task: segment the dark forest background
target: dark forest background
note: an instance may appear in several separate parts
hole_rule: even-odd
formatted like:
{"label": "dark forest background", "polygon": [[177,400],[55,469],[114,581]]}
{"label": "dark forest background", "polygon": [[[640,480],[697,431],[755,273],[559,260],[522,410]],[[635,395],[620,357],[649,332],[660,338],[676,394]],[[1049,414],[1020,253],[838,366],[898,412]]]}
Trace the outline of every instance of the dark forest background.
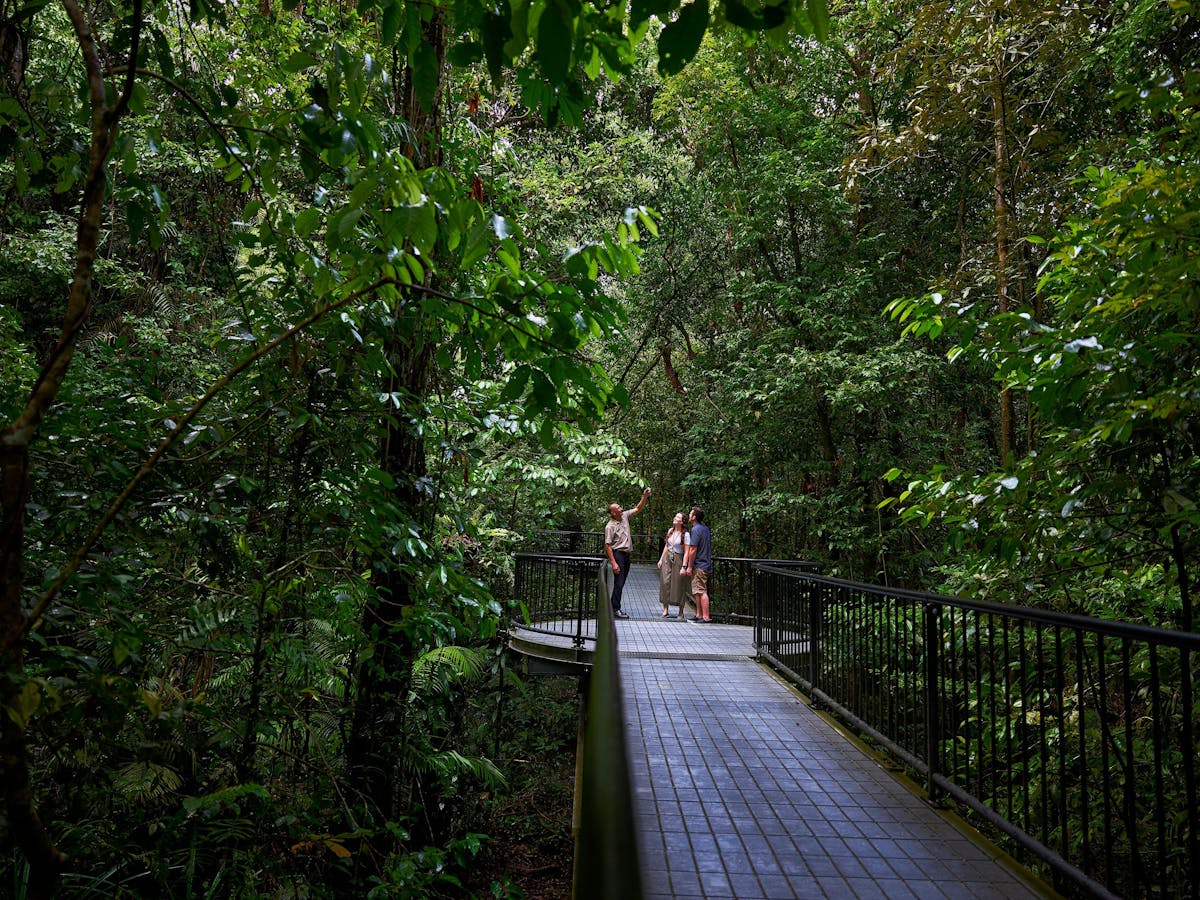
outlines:
{"label": "dark forest background", "polygon": [[663,533],[676,511],[703,504],[721,556],[803,557],[834,575],[1191,630],[1200,546],[1200,27],[1191,1],[811,3],[535,0],[437,5],[402,0],[210,2],[0,0],[0,502],[0,737],[4,848],[0,891],[17,896],[561,896],[568,858],[574,687],[521,677],[496,640],[511,594],[512,554],[539,528],[601,529],[606,505],[654,489],[638,529]]}

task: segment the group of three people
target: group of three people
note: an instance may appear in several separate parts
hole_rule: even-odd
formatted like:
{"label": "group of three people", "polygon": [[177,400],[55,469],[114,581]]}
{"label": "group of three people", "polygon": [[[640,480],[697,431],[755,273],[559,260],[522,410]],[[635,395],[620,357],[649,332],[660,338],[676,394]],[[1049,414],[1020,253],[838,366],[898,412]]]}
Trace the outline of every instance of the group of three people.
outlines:
{"label": "group of three people", "polygon": [[[664,546],[658,562],[660,573],[660,598],[663,618],[670,617],[670,606],[678,605],[680,619],[684,618],[686,596],[690,594],[694,599],[696,615],[692,622],[710,623],[708,579],[712,571],[711,532],[704,522],[704,510],[694,505],[687,516],[690,528],[685,528],[683,513],[677,513],[664,539]],[[613,573],[611,603],[615,618],[630,618],[622,609],[623,588],[629,572],[632,547],[632,534],[629,519],[641,511],[650,495],[650,488],[645,488],[637,505],[632,510],[624,510],[617,502],[609,505],[610,521],[606,524],[604,549]]]}

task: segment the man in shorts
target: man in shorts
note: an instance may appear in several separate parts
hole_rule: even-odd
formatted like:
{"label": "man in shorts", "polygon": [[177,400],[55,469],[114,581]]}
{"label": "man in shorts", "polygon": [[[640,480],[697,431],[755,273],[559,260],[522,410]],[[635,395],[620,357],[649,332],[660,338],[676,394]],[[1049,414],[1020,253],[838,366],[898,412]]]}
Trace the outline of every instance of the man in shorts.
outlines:
{"label": "man in shorts", "polygon": [[707,584],[713,568],[711,545],[711,532],[704,522],[704,511],[700,506],[693,506],[688,517],[691,524],[689,544],[686,549],[681,575],[691,577],[691,590],[695,600],[696,616],[691,622],[702,624],[710,622],[709,599]]}
{"label": "man in shorts", "polygon": [[613,572],[613,582],[611,596],[611,602],[615,619],[626,619],[630,617],[621,609],[623,588],[630,569],[630,556],[632,549],[632,537],[629,519],[642,510],[651,492],[647,486],[634,510],[625,511],[617,502],[609,505],[610,522],[606,523],[604,548]]}

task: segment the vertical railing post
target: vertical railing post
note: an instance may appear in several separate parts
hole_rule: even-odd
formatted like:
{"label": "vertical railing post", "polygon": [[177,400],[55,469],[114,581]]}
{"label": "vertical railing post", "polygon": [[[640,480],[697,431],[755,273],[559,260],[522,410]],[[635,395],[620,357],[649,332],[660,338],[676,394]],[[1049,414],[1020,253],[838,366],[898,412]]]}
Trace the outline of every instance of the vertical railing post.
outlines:
{"label": "vertical railing post", "polygon": [[942,605],[934,603],[925,603],[924,608],[925,679],[926,758],[928,770],[926,789],[929,801],[935,800],[937,795],[935,780],[939,767],[939,750],[941,739],[939,692],[940,637],[939,624]]}
{"label": "vertical railing post", "polygon": [[781,586],[777,577],[756,568],[752,570],[755,598],[756,643],[760,648],[764,647],[771,656],[778,657],[780,652],[780,603],[779,592]]}
{"label": "vertical railing post", "polygon": [[[754,615],[754,643],[757,651],[764,647],[764,619],[767,609],[764,592],[765,575],[755,567],[752,572]],[[768,646],[768,653],[772,652]]]}
{"label": "vertical railing post", "polygon": [[576,584],[577,609],[576,614],[576,629],[573,644],[577,650],[583,647],[585,642],[583,633],[584,629],[584,622],[586,613],[585,606],[588,596],[595,592],[591,584],[591,579],[584,576],[588,566],[574,563],[577,567],[573,580]]}
{"label": "vertical railing post", "polygon": [[822,607],[819,590],[815,584],[808,583],[806,587],[808,604],[809,636],[809,678],[811,689],[815,691],[822,687],[820,683],[820,657],[821,621]]}

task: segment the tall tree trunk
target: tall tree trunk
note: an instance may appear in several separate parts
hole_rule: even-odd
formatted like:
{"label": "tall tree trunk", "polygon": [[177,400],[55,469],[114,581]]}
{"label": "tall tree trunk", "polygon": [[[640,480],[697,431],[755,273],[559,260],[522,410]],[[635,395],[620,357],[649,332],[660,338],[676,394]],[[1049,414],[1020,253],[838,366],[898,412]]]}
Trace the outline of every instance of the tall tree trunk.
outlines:
{"label": "tall tree trunk", "polygon": [[[401,800],[394,764],[404,754],[406,701],[415,649],[404,625],[415,598],[415,585],[409,568],[389,559],[378,560],[379,583],[376,597],[365,606],[362,625],[370,647],[358,673],[348,757],[359,789],[377,805],[384,818],[394,820]],[[394,479],[393,499],[397,509],[413,528],[427,527],[428,495],[424,488],[427,465],[421,424],[429,391],[431,368],[437,340],[436,325],[413,305],[397,310],[396,322],[408,324],[407,331],[396,330],[388,350],[391,373],[385,392],[402,398],[402,408],[385,424],[380,465]],[[397,106],[409,124],[412,141],[404,151],[419,169],[442,164],[441,107],[447,33],[444,13],[437,11],[423,24],[424,42],[434,49],[439,80],[432,99],[423,104],[414,87],[412,66],[407,67],[398,87]]]}

